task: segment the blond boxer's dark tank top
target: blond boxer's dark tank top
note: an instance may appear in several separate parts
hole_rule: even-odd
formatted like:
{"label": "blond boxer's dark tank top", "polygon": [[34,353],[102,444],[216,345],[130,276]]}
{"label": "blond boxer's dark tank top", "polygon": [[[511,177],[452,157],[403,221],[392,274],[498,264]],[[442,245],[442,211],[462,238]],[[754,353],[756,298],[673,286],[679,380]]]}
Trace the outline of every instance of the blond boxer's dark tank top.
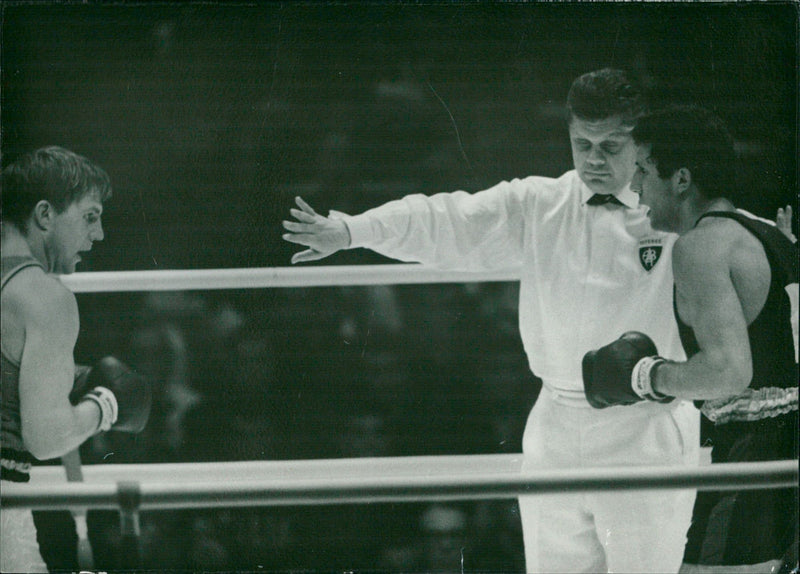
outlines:
{"label": "blond boxer's dark tank top", "polygon": [[[0,479],[16,482],[28,482],[30,478],[29,471],[33,458],[24,445],[21,435],[21,421],[19,397],[19,363],[11,358],[0,341],[0,365],[1,369],[0,386]],[[4,257],[0,260],[1,274],[1,290],[20,270],[33,266],[44,268],[35,258],[27,256]]]}

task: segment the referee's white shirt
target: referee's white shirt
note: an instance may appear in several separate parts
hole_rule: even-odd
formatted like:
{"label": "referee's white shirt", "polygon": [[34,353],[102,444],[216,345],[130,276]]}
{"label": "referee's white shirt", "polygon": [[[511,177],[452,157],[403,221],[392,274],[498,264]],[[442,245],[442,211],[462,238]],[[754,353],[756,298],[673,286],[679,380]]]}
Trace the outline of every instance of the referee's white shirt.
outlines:
{"label": "referee's white shirt", "polygon": [[581,370],[582,356],[588,351],[606,345],[628,330],[642,331],[653,339],[661,356],[675,360],[685,360],[673,313],[671,253],[677,235],[653,231],[637,194],[626,188],[616,196],[624,205],[586,205],[592,193],[573,169],[556,179],[536,176],[502,182],[491,188],[472,194],[462,191],[432,195],[410,195],[352,217],[341,214],[351,234],[351,248],[364,247],[401,261],[414,261],[449,269],[478,270],[521,268],[519,319],[521,336],[531,369],[549,388],[567,398],[584,399]]}

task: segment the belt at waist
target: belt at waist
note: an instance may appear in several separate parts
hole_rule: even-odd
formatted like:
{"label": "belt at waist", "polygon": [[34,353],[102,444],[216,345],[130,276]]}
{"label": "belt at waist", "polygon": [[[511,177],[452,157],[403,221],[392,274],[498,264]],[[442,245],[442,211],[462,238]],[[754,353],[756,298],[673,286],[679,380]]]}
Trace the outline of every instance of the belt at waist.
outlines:
{"label": "belt at waist", "polygon": [[586,399],[585,394],[583,390],[565,389],[544,380],[542,391],[547,392],[554,402],[568,406],[582,408],[592,408]]}
{"label": "belt at waist", "polygon": [[[594,409],[587,401],[584,390],[565,389],[544,380],[542,390],[548,393],[553,402],[569,407]],[[618,408],[635,409],[647,409],[655,411],[664,411],[676,408],[680,401],[675,401],[668,403],[660,403],[649,401],[643,401],[631,405],[627,405],[623,407],[610,407],[606,410]]]}

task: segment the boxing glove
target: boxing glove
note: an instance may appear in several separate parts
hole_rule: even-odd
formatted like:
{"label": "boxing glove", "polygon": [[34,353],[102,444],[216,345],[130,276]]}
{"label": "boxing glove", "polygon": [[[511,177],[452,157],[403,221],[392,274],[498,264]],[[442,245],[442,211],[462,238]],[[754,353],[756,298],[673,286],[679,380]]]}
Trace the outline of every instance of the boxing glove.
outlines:
{"label": "boxing glove", "polygon": [[625,333],[617,340],[597,350],[591,351],[585,354],[582,363],[583,380],[586,397],[590,405],[598,409],[617,405],[629,405],[645,400],[660,402],[671,402],[673,398],[656,392],[652,387],[652,379],[658,366],[665,360],[657,355],[657,350],[653,341],[645,334],[631,331]]}
{"label": "boxing glove", "polygon": [[101,359],[92,367],[76,365],[76,369],[73,388],[69,396],[70,402],[74,405],[87,400],[95,402],[101,410],[101,419],[98,431],[113,430],[138,434],[144,428],[148,419],[152,403],[151,383],[114,357],[109,356]]}

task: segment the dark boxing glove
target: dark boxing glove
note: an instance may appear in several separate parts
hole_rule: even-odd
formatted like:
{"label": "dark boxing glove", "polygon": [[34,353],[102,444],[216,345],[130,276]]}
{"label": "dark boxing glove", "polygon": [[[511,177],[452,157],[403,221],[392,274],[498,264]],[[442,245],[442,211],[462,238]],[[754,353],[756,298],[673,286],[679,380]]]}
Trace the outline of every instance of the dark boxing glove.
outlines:
{"label": "dark boxing glove", "polygon": [[152,402],[151,383],[114,357],[109,356],[103,358],[92,367],[77,365],[73,387],[69,397],[71,404],[75,405],[83,401],[89,400],[97,404],[101,411],[101,419],[98,431],[113,430],[138,434],[144,428],[148,419]]}
{"label": "dark boxing glove", "polygon": [[583,380],[586,397],[591,406],[598,409],[617,405],[628,405],[645,400],[660,402],[671,402],[673,398],[656,392],[652,387],[652,378],[658,366],[666,360],[657,355],[657,350],[653,341],[645,334],[631,331],[623,334],[618,340],[597,350],[586,353],[582,362]]}

